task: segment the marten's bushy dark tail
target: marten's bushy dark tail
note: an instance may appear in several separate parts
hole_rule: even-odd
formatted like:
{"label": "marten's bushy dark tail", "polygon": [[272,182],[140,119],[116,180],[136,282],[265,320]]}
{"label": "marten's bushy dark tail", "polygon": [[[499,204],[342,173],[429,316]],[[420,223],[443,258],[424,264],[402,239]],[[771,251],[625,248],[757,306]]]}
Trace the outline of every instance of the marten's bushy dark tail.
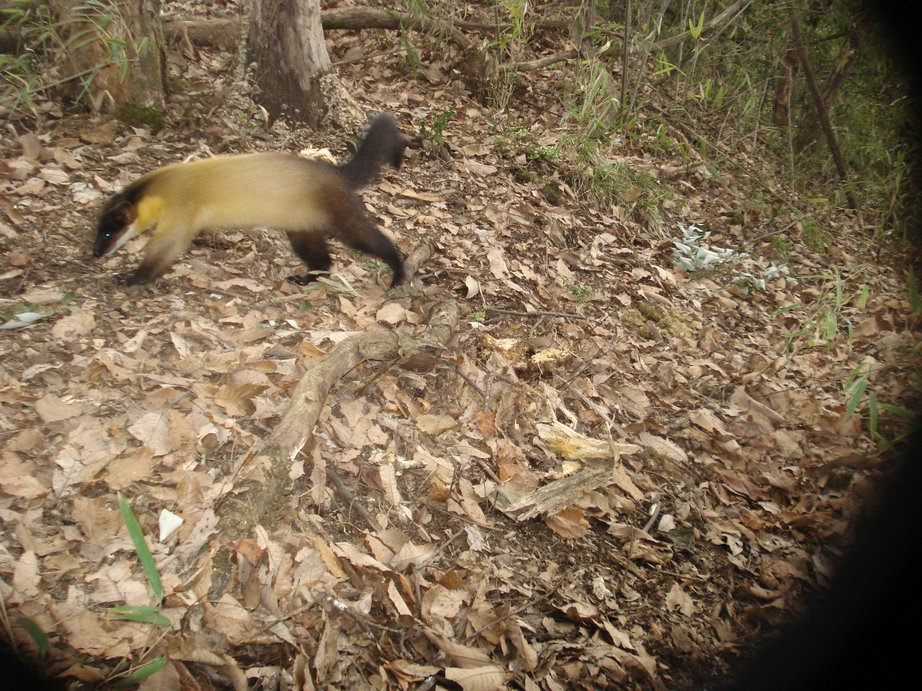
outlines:
{"label": "marten's bushy dark tail", "polygon": [[402,162],[404,149],[408,146],[393,117],[386,113],[382,113],[374,118],[356,153],[350,161],[338,166],[338,171],[346,180],[350,188],[357,189],[366,185],[377,176],[382,166],[386,163],[398,169]]}

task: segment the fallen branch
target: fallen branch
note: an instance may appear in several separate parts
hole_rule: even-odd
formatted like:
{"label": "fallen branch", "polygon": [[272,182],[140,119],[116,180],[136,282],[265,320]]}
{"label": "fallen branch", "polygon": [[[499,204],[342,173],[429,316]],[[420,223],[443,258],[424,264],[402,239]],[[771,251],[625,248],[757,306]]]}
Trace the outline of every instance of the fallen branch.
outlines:
{"label": "fallen branch", "polygon": [[579,52],[575,48],[553,54],[529,61],[523,61],[512,63],[504,68],[515,71],[531,71],[544,68],[553,65],[557,63],[575,59],[579,56]]}
{"label": "fallen branch", "polygon": [[438,33],[448,38],[461,48],[465,50],[473,48],[473,43],[455,27],[458,22],[449,22],[425,16],[395,12],[388,10],[363,7],[350,7],[327,10],[321,13],[321,21],[325,31],[334,29],[355,30],[372,28],[397,30],[403,28]]}
{"label": "fallen branch", "polygon": [[[498,28],[502,30],[509,25],[465,20],[443,20],[380,9],[357,7],[347,7],[322,11],[321,20],[324,30],[399,29],[403,27],[426,31],[448,32],[453,41],[458,40],[465,44],[469,43],[466,37],[455,30],[480,31],[494,31]],[[236,47],[241,31],[241,21],[235,17],[230,19],[184,20],[164,22],[164,33],[171,42],[187,37],[194,44],[226,49]],[[544,31],[566,29],[570,20],[560,18],[539,20],[529,25],[531,29]]]}
{"label": "fallen branch", "polygon": [[433,250],[432,245],[424,241],[418,244],[404,260],[404,268],[407,285],[416,273],[419,267],[425,265],[433,255]]}
{"label": "fallen branch", "polygon": [[612,483],[612,467],[610,463],[587,468],[573,474],[551,482],[531,492],[506,508],[500,507],[503,512],[518,521],[523,522],[542,515],[549,515],[575,505],[590,492]]}
{"label": "fallen branch", "polygon": [[228,50],[236,49],[242,39],[241,22],[235,18],[222,18],[203,20],[178,20],[163,22],[163,28],[165,37],[169,43],[185,42],[187,40],[194,45],[205,46],[217,49]]}
{"label": "fallen branch", "polygon": [[[287,411],[269,436],[250,450],[238,463],[227,485],[223,487],[217,505],[219,519],[232,539],[247,534],[280,500],[288,483],[291,465],[307,442],[321,413],[329,390],[350,371],[367,360],[394,360],[399,354],[397,335],[390,331],[375,331],[348,337],[339,343],[306,372],[293,392]],[[231,491],[244,500],[246,511],[230,507],[238,501],[229,500]],[[246,480],[238,483],[239,475],[245,470],[258,474],[259,480]]]}
{"label": "fallen branch", "polygon": [[[248,535],[268,517],[285,512],[289,499],[291,482],[290,473],[292,465],[310,438],[323,410],[328,395],[333,386],[356,367],[367,361],[408,361],[419,362],[421,358],[435,360],[446,347],[453,335],[460,318],[460,307],[452,300],[439,305],[433,313],[427,330],[416,339],[400,337],[393,331],[376,331],[350,336],[336,345],[306,372],[294,390],[288,408],[279,423],[267,438],[244,455],[225,484],[219,491],[215,508],[220,528],[220,540],[223,544]],[[227,579],[231,567],[227,553],[223,552],[216,560],[213,587],[220,591]]]}

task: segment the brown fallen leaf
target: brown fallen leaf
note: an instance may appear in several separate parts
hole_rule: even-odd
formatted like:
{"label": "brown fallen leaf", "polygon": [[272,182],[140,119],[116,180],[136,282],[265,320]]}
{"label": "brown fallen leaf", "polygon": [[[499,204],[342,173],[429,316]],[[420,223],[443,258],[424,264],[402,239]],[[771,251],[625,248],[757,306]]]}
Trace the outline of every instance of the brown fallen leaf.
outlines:
{"label": "brown fallen leaf", "polygon": [[589,524],[582,509],[570,508],[546,517],[545,522],[548,527],[562,537],[566,539],[577,539],[583,537],[589,528]]}
{"label": "brown fallen leaf", "polygon": [[34,406],[36,411],[44,422],[57,422],[79,416],[83,413],[83,408],[82,404],[75,402],[69,404],[56,395],[49,393],[44,396],[35,402]]}
{"label": "brown fallen leaf", "polygon": [[486,665],[486,666],[467,668],[445,667],[445,677],[461,686],[464,691],[495,691],[507,689],[506,684],[507,675],[501,667],[494,665]]}

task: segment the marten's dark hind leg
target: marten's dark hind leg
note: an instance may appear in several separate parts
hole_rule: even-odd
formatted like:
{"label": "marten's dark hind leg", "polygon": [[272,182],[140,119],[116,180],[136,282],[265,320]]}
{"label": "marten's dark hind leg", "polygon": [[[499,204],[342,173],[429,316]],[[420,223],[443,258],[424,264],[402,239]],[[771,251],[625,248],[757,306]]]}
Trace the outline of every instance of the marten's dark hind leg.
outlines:
{"label": "marten's dark hind leg", "polygon": [[393,274],[391,285],[392,289],[404,280],[403,260],[393,242],[385,235],[381,231],[371,219],[359,198],[350,194],[348,198],[342,200],[336,207],[332,220],[333,228],[331,233],[345,244],[354,249],[379,258],[389,266]]}
{"label": "marten's dark hind leg", "polygon": [[[312,272],[326,272],[330,269],[332,262],[327,246],[326,240],[322,233],[305,231],[301,232],[292,231],[287,233],[293,250]],[[316,273],[309,273],[304,275],[289,276],[287,280],[300,285],[305,285],[317,279]]]}

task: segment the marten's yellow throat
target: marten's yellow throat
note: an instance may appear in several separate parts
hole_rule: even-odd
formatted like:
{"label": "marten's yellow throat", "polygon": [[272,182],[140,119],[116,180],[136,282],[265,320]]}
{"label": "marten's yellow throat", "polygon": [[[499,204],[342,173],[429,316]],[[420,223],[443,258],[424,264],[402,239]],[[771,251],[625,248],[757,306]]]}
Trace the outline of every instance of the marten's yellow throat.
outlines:
{"label": "marten's yellow throat", "polygon": [[[385,162],[399,169],[406,143],[392,116],[380,114],[372,122],[353,159],[339,166],[286,153],[262,153],[223,156],[162,167],[139,178],[109,199],[99,219],[93,252],[96,257],[106,256],[137,235],[153,227],[141,265],[123,280],[129,285],[145,283],[165,273],[200,231],[261,226],[286,231],[294,251],[312,272],[329,270],[331,261],[326,239],[334,238],[355,249],[377,257],[386,262],[393,272],[391,287],[398,285],[404,278],[402,259],[392,241],[376,227],[355,191],[375,178]],[[310,273],[288,279],[303,284],[317,277]]]}

